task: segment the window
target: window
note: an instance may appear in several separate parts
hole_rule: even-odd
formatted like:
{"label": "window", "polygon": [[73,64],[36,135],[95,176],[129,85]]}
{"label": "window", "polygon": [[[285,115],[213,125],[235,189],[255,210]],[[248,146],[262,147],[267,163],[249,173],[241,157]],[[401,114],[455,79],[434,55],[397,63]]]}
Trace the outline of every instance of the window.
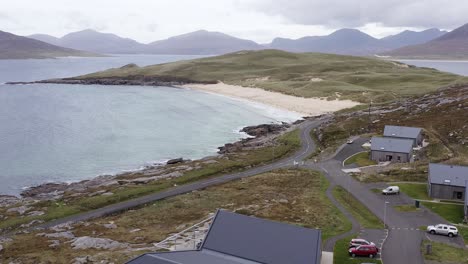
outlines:
{"label": "window", "polygon": [[463,199],[463,192],[454,191],[453,195],[453,199],[459,199],[459,200]]}

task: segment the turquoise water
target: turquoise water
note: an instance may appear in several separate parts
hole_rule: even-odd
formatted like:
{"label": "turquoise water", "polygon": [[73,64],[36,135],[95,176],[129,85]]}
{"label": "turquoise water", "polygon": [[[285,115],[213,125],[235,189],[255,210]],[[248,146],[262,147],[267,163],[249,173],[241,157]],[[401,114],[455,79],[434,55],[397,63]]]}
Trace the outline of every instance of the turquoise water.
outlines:
{"label": "turquoise water", "polygon": [[[45,182],[66,181],[78,181],[99,175],[138,169],[143,166],[177,157],[184,157],[193,159],[215,154],[218,147],[227,142],[235,141],[244,136],[237,132],[243,126],[281,121],[291,121],[297,119],[297,115],[220,96],[190,90],[164,87],[63,85],[55,84],[11,85],[2,84],[0,88],[0,188],[0,194],[18,194],[23,187],[36,185]],[[107,68],[121,66],[139,59],[139,65],[159,63],[157,56],[141,57],[127,56],[123,58],[108,58],[49,60],[0,61],[0,68],[5,69],[0,74],[0,82],[38,79],[71,76],[96,70],[97,64]],[[163,56],[164,61],[169,61],[171,57]],[[171,58],[175,60],[185,58],[179,56]]]}

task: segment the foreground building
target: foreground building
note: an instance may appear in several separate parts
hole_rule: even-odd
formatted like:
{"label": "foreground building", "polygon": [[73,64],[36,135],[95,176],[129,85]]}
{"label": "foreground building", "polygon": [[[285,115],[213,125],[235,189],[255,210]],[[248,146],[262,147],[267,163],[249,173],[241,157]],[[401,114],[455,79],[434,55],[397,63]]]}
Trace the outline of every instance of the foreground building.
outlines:
{"label": "foreground building", "polygon": [[198,250],[151,253],[143,255],[127,263],[131,264],[287,264],[319,264],[321,260],[321,231],[262,219],[219,210],[214,219],[203,243]]}
{"label": "foreground building", "polygon": [[413,147],[421,146],[423,141],[422,133],[422,129],[420,128],[412,127],[396,126],[386,125],[384,129],[384,137],[394,138],[399,139],[403,139],[412,140],[413,142]]}
{"label": "foreground building", "polygon": [[373,137],[371,140],[371,160],[378,162],[399,162],[404,163],[411,162],[413,154],[413,141],[409,139],[403,139],[384,137]]}

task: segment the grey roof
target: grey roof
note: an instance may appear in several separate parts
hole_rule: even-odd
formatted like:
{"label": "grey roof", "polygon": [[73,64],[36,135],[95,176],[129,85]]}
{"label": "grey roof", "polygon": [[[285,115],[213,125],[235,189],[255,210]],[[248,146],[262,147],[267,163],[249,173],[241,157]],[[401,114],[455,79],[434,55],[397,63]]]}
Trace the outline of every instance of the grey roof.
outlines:
{"label": "grey roof", "polygon": [[411,153],[412,151],[413,145],[413,141],[409,139],[401,139],[385,137],[373,137],[371,140],[371,150],[374,151],[392,152],[403,153]]}
{"label": "grey roof", "polygon": [[419,135],[420,134],[422,129],[420,128],[412,127],[396,126],[386,125],[384,129],[384,136],[389,137],[407,138],[416,139]]}
{"label": "grey roof", "polygon": [[281,223],[219,210],[215,217],[202,246],[201,250],[157,253],[146,254],[127,263],[134,264],[258,264],[319,264],[321,257],[321,230],[303,228],[298,226]]}
{"label": "grey roof", "polygon": [[253,217],[251,217],[220,210],[203,244],[203,248],[212,250],[244,258],[263,263],[274,264],[294,264],[315,263],[314,260],[320,259],[321,253],[321,230],[303,228],[298,226],[275,222]]}
{"label": "grey roof", "polygon": [[454,186],[465,187],[468,180],[468,167],[462,166],[448,165],[442,164],[438,164],[431,163],[429,166],[429,182],[433,184],[442,184]]}
{"label": "grey roof", "polygon": [[203,250],[184,251],[164,252],[160,253],[146,254],[130,262],[132,264],[197,264],[260,264],[262,263],[247,260],[240,258],[220,253],[213,251],[202,249]]}

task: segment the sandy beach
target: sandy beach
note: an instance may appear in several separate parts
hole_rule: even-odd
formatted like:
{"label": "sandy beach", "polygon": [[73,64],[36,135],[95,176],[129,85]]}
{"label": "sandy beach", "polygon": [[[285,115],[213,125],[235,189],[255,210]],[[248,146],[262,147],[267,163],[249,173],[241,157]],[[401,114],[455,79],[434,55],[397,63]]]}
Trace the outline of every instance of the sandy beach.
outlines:
{"label": "sandy beach", "polygon": [[298,113],[304,116],[314,116],[339,110],[359,105],[359,103],[349,100],[329,100],[318,98],[307,98],[299,97],[268,91],[258,88],[245,87],[230,85],[221,82],[216,84],[190,84],[182,86],[184,88],[208,92],[245,100],[268,105],[281,109]]}

